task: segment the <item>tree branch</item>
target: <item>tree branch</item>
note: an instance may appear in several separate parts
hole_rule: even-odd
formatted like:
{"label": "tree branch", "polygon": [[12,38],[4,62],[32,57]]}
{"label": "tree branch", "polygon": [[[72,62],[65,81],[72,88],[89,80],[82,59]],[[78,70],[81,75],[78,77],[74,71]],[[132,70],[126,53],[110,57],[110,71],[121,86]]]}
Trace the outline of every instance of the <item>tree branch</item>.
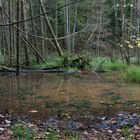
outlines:
{"label": "tree branch", "polygon": [[59,10],[67,6],[72,5],[76,3],[79,3],[85,0],[79,0],[79,1],[68,3],[64,5],[57,8],[58,9],[51,10],[47,12],[34,16],[31,18],[29,18],[25,20],[16,21],[11,23],[1,24],[0,25],[1,26],[11,26],[25,22],[29,21],[33,19],[39,18],[40,16],[44,16],[44,15],[57,11],[55,10]]}

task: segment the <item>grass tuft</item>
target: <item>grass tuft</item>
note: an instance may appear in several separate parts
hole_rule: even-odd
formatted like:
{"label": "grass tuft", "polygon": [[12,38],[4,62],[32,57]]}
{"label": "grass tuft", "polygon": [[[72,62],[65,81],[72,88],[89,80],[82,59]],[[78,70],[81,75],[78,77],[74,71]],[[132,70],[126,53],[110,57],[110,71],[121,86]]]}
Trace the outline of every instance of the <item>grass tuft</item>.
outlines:
{"label": "grass tuft", "polygon": [[91,66],[95,69],[97,67],[105,60],[105,64],[104,62],[102,69],[104,71],[121,71],[126,69],[127,67],[127,65],[122,62],[123,61],[119,59],[115,62],[117,63],[112,63],[110,59],[107,57],[95,57],[97,58],[93,58],[90,63]]}
{"label": "grass tuft", "polygon": [[126,70],[127,66],[127,65],[119,61],[118,61],[115,63],[109,62],[105,64],[103,68],[106,70],[117,71],[119,71]]}
{"label": "grass tuft", "polygon": [[47,64],[42,63],[40,64],[35,64],[37,63],[33,61],[32,64],[33,67],[36,68],[40,68],[41,69],[46,68],[50,68],[59,66],[63,61],[63,58],[61,58],[58,56],[48,56],[47,60]]}
{"label": "grass tuft", "polygon": [[123,71],[122,74],[123,79],[128,82],[133,83],[140,83],[140,67],[138,66],[136,66],[132,65],[128,67],[127,70],[128,71]]}

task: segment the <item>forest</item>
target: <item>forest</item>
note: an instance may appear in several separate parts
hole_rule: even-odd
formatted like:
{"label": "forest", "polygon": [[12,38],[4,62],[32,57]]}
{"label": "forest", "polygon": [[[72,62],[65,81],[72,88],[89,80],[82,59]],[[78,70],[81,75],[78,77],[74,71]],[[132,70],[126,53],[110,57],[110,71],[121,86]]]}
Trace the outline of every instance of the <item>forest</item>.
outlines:
{"label": "forest", "polygon": [[138,140],[140,137],[140,0],[0,0],[0,140],[94,140]]}

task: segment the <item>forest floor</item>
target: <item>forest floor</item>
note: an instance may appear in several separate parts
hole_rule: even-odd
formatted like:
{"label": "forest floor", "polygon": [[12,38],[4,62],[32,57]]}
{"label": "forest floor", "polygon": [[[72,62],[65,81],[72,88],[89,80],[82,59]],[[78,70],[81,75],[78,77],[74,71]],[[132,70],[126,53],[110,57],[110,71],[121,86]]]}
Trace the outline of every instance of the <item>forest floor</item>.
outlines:
{"label": "forest floor", "polygon": [[120,112],[115,115],[116,116],[110,117],[106,116],[102,117],[92,115],[78,116],[76,118],[72,118],[68,116],[67,118],[61,118],[58,116],[50,117],[50,119],[47,119],[46,122],[38,124],[34,124],[26,117],[17,117],[8,113],[0,113],[0,140],[15,140],[19,139],[28,140],[32,140],[30,139],[37,140],[41,139],[44,140],[139,140],[140,138],[140,115],[138,114],[131,113],[125,112]]}

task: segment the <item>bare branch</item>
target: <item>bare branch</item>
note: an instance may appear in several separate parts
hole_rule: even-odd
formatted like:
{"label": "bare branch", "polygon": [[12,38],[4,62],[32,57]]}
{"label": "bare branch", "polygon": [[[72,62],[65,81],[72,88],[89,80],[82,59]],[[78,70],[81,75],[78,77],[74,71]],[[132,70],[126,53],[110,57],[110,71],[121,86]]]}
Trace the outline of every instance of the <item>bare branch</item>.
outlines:
{"label": "bare branch", "polygon": [[52,10],[49,11],[38,15],[34,16],[31,18],[29,18],[25,20],[16,21],[11,23],[4,24],[0,24],[0,26],[11,26],[25,22],[29,21],[33,19],[39,18],[40,16],[44,16],[44,15],[57,11],[55,10],[59,10],[67,6],[72,5],[76,3],[78,3],[83,1],[85,0],[79,0],[79,1],[68,3],[64,5],[59,7],[59,8]]}

